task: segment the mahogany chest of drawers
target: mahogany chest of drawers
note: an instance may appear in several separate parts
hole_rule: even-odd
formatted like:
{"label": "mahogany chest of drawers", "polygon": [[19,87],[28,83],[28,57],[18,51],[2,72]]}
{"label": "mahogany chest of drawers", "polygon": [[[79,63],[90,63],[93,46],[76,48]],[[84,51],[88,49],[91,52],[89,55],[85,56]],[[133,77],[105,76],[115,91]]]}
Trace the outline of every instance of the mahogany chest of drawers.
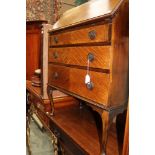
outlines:
{"label": "mahogany chest of drawers", "polygon": [[[72,9],[63,14],[63,15],[53,27],[53,28],[49,33],[49,45],[48,74],[48,89],[57,89],[80,99],[84,101],[96,111],[98,112],[102,119],[101,148],[101,154],[106,153],[106,148],[107,132],[113,118],[119,113],[123,111],[127,104],[128,98],[128,56],[129,52],[128,47],[128,0],[92,0],[78,7]],[[87,80],[86,79],[87,74],[89,76]]]}
{"label": "mahogany chest of drawers", "polygon": [[[108,17],[99,19],[89,19],[89,22],[80,21],[79,24],[68,22],[68,24],[64,24],[63,21],[67,20],[72,17],[72,13],[68,12],[53,26],[55,28],[50,32],[49,43],[49,85],[53,86],[53,87],[65,90],[70,93],[94,104],[98,103],[97,104],[105,108],[109,108],[119,106],[127,102],[128,96],[128,30],[128,19],[126,13],[124,9],[126,5],[120,4],[121,0],[117,0],[117,7],[120,6],[117,13],[113,13],[109,18]],[[85,77],[87,73],[87,62],[90,55],[94,59],[89,63],[90,69],[90,73],[91,81],[93,85],[90,90],[85,83]],[[100,0],[97,2],[102,4],[102,0]],[[66,16],[70,13],[70,17]],[[114,8],[111,8],[112,12]],[[112,0],[111,3],[115,1]]]}

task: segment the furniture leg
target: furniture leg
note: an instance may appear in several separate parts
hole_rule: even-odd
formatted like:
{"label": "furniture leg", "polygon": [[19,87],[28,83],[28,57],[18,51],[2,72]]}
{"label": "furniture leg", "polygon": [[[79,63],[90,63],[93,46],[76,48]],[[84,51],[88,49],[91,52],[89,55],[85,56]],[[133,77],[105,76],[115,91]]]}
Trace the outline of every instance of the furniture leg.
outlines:
{"label": "furniture leg", "polygon": [[101,152],[100,150],[101,154],[100,152],[101,155],[106,155],[107,153],[107,146],[106,148],[107,144],[108,134],[110,126],[112,123],[114,116],[115,115],[110,115],[112,114],[108,111],[102,111],[104,112],[100,113],[101,121],[102,121],[101,125],[101,129],[98,130],[100,137],[99,135],[100,142],[100,146]]}
{"label": "furniture leg", "polygon": [[54,105],[53,96],[53,92],[52,88],[47,87],[49,88],[47,88],[48,95],[50,102],[51,107],[51,111],[50,115],[53,116],[54,114]]}
{"label": "furniture leg", "polygon": [[119,155],[123,154],[122,153],[123,144],[124,132],[125,128],[126,114],[126,109],[124,112],[118,115],[117,115],[116,119],[116,123],[117,137],[118,147],[119,151]]}
{"label": "furniture leg", "polygon": [[98,133],[100,145],[100,155],[106,155],[107,150],[106,149],[108,148],[106,148],[108,136],[108,131],[112,122],[112,121],[114,117],[109,111],[94,109],[92,109],[96,111],[93,111],[93,112],[96,124]]}
{"label": "furniture leg", "polygon": [[108,111],[98,108],[94,107],[96,106],[91,106],[93,110],[93,113],[97,128],[99,138],[100,146],[100,155],[106,155],[107,151],[107,147],[108,133],[111,125],[113,121],[114,117],[116,117],[116,116],[124,111],[124,108],[114,109],[116,110],[112,111],[114,110]]}

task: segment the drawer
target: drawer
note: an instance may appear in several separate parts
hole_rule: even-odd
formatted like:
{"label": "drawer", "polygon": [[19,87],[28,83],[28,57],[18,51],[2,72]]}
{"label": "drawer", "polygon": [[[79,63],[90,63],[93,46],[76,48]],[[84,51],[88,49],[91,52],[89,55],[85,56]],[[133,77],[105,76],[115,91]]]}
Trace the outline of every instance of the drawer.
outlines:
{"label": "drawer", "polygon": [[43,124],[44,125],[49,126],[49,118],[44,114],[46,113],[44,113],[38,109],[36,115],[37,113],[37,115],[39,119]]}
{"label": "drawer", "polygon": [[68,67],[50,64],[49,65],[49,85],[52,85],[58,88],[60,88],[70,92],[71,93],[75,96],[80,98],[80,97],[84,100],[89,100],[105,105],[107,105],[108,98],[109,82],[109,74],[99,72],[91,71],[90,70],[91,80],[93,83],[93,87],[92,89],[88,89],[84,81],[85,80],[86,70]]}
{"label": "drawer", "polygon": [[110,58],[111,60],[110,46],[86,46],[82,47],[73,47],[55,48],[49,48],[49,62],[61,63],[63,64],[74,65],[83,66],[87,66],[88,55],[92,54],[94,58],[93,61],[90,62],[90,67],[106,69],[110,69]]}
{"label": "drawer", "polygon": [[61,32],[57,34],[51,34],[50,37],[50,44],[48,45],[52,46],[69,45],[79,44],[94,43],[109,43],[111,39],[111,24],[103,24],[101,25],[95,25],[90,27],[86,27],[78,29],[62,32]]}
{"label": "drawer", "polygon": [[88,155],[88,153],[84,151],[81,147],[74,142],[65,132],[52,122],[50,122],[50,128],[51,130],[58,139],[59,143],[64,150],[65,155]]}

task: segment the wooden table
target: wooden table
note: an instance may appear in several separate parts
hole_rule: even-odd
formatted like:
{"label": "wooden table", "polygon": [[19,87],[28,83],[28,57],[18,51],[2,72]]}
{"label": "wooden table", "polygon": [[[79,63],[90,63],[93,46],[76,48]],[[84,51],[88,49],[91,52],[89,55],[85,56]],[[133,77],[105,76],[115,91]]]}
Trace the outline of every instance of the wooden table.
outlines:
{"label": "wooden table", "polygon": [[[63,146],[64,152],[68,155],[87,155],[85,154],[94,155],[99,155],[100,153],[100,147],[98,134],[93,115],[93,112],[89,107],[85,106],[82,109],[78,106],[72,106],[74,107],[67,108],[63,108],[55,110],[55,115],[51,117],[50,118],[50,128],[53,133],[57,136],[59,143]],[[113,123],[109,131],[109,133],[107,145],[107,155],[118,155],[118,147],[116,131],[115,123]]]}

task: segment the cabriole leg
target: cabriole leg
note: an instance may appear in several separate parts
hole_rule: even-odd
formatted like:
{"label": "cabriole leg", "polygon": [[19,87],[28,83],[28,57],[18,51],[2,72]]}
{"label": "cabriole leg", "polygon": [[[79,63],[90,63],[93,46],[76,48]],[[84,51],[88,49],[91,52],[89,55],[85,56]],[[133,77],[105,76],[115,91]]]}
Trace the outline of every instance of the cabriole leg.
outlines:
{"label": "cabriole leg", "polygon": [[53,116],[54,114],[54,107],[53,94],[53,90],[52,89],[48,87],[47,89],[48,95],[50,101],[51,109],[51,114],[49,115]]}
{"label": "cabriole leg", "polygon": [[100,146],[100,155],[107,155],[107,144],[108,134],[110,126],[112,123],[114,116],[115,115],[110,115],[112,114],[108,111],[102,110],[96,110],[96,108],[94,112],[93,112],[97,128],[99,138]]}

